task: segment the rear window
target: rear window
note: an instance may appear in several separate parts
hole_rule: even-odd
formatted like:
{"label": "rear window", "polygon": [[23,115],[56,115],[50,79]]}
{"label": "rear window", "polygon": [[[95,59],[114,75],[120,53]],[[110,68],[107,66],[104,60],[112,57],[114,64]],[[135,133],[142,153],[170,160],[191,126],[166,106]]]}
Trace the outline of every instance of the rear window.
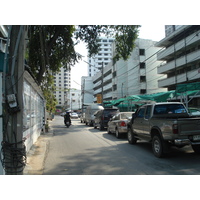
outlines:
{"label": "rear window", "polygon": [[111,117],[109,116],[114,115],[119,111],[117,110],[104,110],[104,116],[107,117]]}
{"label": "rear window", "polygon": [[187,112],[184,106],[180,104],[172,104],[166,105],[166,104],[164,105],[156,105],[154,109],[154,115],[167,114],[174,114],[183,113],[187,113]]}
{"label": "rear window", "polygon": [[132,117],[132,113],[123,113],[122,115],[121,113],[121,118],[124,119],[130,119],[128,118]]}

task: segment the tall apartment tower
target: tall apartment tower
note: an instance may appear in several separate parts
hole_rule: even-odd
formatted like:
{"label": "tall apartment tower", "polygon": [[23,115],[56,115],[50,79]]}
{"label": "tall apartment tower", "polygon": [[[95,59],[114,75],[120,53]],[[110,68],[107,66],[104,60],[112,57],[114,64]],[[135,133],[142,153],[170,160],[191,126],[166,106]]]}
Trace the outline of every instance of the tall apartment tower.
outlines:
{"label": "tall apartment tower", "polygon": [[112,62],[112,43],[114,40],[113,38],[101,37],[98,40],[98,44],[100,44],[100,49],[99,53],[93,56],[94,57],[89,57],[88,62],[89,63],[88,68],[88,75],[91,77],[95,75],[96,73],[102,69],[102,65],[104,68],[111,60]]}
{"label": "tall apartment tower", "polygon": [[55,96],[58,102],[57,108],[58,107],[62,107],[66,106],[68,102],[67,101],[67,96],[71,87],[71,72],[67,70],[62,67],[59,73],[55,74],[54,75],[54,86],[56,87],[56,91],[54,92],[54,96]]}

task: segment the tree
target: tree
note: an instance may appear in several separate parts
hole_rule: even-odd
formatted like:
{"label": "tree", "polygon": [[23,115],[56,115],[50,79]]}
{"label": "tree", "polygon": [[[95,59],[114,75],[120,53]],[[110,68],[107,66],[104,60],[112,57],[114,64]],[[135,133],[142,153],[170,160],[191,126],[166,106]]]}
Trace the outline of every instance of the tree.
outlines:
{"label": "tree", "polygon": [[[113,59],[114,63],[121,58],[127,60],[134,47],[134,42],[138,35],[138,28],[141,26],[135,25],[116,25],[118,26],[110,25],[81,25],[76,27],[72,25],[54,25],[42,26],[36,25],[38,26],[29,26],[29,41],[28,46],[27,61],[37,81],[42,87],[45,97],[47,101],[47,109],[54,108],[56,103],[55,98],[50,95],[54,90],[52,81],[49,81],[51,76],[47,73],[49,69],[52,72],[58,72],[62,66],[63,67],[68,70],[80,60],[82,56],[76,52],[74,47],[81,41],[85,42],[90,56],[97,54],[99,50],[98,39],[102,34],[106,36],[115,38],[116,48],[115,55]],[[47,83],[48,87],[45,86]]]}
{"label": "tree", "polygon": [[116,46],[116,53],[113,59],[115,62],[121,58],[127,60],[130,54],[134,47],[134,42],[138,35],[138,28],[141,26],[135,25],[81,25],[76,27],[72,25],[50,25],[46,26],[29,26],[29,42],[28,47],[29,51],[27,59],[28,64],[31,68],[39,84],[42,84],[46,70],[49,69],[57,73],[62,65],[66,69],[70,70],[71,66],[75,65],[81,58],[81,55],[76,52],[74,48],[81,40],[87,44],[87,48],[90,56],[97,54],[99,50],[98,39],[99,36],[103,35],[115,38]]}

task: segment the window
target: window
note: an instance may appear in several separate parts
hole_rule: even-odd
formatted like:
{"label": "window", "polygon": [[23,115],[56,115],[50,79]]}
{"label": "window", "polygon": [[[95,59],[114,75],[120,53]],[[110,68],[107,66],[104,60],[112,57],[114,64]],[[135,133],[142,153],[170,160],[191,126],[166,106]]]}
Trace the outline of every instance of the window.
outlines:
{"label": "window", "polygon": [[140,56],[145,55],[145,49],[139,49],[139,54]]}
{"label": "window", "polygon": [[75,93],[72,93],[72,96],[75,96]]}
{"label": "window", "polygon": [[144,69],[145,67],[145,63],[144,62],[140,62],[140,69]]}
{"label": "window", "polygon": [[115,85],[117,84],[113,85],[113,91],[117,90],[117,85]]}
{"label": "window", "polygon": [[177,104],[171,104],[167,105],[156,105],[154,109],[154,113],[155,115],[158,114],[166,114],[181,113],[187,113],[187,112],[183,105]]}
{"label": "window", "polygon": [[144,117],[145,109],[146,108],[142,108],[138,111],[137,116],[137,117],[142,118]]}
{"label": "window", "polygon": [[140,82],[146,82],[146,76],[140,76]]}
{"label": "window", "polygon": [[141,89],[140,92],[142,94],[146,94],[146,89]]}
{"label": "window", "polygon": [[150,117],[151,110],[151,106],[147,106],[145,115],[145,119],[149,119]]}

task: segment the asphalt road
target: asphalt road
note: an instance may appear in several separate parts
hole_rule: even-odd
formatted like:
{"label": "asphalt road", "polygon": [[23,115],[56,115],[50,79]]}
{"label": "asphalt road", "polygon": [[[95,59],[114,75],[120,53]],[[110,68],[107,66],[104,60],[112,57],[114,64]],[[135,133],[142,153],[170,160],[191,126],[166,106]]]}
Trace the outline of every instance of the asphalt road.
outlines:
{"label": "asphalt road", "polygon": [[107,134],[107,131],[100,131],[81,123],[79,119],[72,119],[72,125],[68,128],[65,127],[63,123],[63,117],[59,116],[55,116],[55,118],[52,122],[52,126],[54,135],[50,140],[48,151],[44,166],[44,175],[200,175],[200,156],[194,154],[190,147],[185,147],[181,149],[173,148],[172,153],[165,158],[156,158],[153,154],[151,148],[151,144],[141,141],[135,145],[131,145],[128,143],[126,138],[118,139],[113,135]]}

